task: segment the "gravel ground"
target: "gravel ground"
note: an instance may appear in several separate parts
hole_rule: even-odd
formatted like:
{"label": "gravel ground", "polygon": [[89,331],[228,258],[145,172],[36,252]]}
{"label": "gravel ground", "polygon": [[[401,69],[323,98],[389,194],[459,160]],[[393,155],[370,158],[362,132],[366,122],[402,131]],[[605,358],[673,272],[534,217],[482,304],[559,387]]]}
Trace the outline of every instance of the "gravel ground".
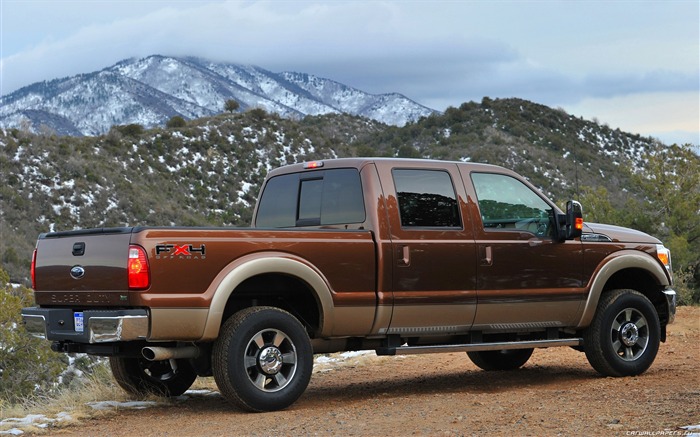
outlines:
{"label": "gravel ground", "polygon": [[162,406],[140,410],[124,410],[86,420],[80,424],[49,430],[52,434],[84,436],[110,436],[133,435],[143,436],[274,435],[432,435],[613,435],[683,435],[689,433],[680,427],[700,424],[700,308],[680,307],[675,325],[669,327],[668,341],[662,344],[655,363],[646,373],[637,377],[607,378],[599,376],[588,364],[584,354],[569,348],[538,349],[520,371],[484,372],[475,367],[463,353],[457,353],[395,357],[376,357],[373,353],[355,356],[341,361],[323,360],[316,365],[310,386],[297,403],[285,411],[255,414],[244,413],[233,408],[217,393],[212,378],[206,378],[196,386],[214,391],[196,391]]}

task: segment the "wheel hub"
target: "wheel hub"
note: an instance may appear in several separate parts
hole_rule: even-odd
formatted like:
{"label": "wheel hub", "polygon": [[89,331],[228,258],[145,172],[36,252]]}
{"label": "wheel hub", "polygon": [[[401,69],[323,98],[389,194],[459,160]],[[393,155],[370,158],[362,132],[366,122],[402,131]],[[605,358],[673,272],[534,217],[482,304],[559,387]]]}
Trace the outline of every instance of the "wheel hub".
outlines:
{"label": "wheel hub", "polygon": [[630,347],[636,344],[639,338],[639,331],[637,327],[634,323],[626,323],[620,330],[620,337],[621,341],[626,345],[624,346]]}
{"label": "wheel hub", "polygon": [[283,357],[281,352],[278,348],[273,346],[269,346],[262,349],[259,355],[258,359],[258,363],[261,369],[265,374],[269,375],[273,375],[278,373],[282,367],[283,363]]}

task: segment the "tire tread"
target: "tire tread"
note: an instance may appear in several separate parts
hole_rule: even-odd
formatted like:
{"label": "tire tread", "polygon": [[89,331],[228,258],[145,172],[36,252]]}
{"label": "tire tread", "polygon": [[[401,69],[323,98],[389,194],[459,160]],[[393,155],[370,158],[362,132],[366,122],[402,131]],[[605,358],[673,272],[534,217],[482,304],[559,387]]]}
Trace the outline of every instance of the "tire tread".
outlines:
{"label": "tire tread", "polygon": [[[593,319],[590,325],[584,332],[584,351],[591,366],[601,375],[617,377],[638,375],[644,372],[652,364],[658,350],[660,329],[658,317],[653,306],[644,295],[634,290],[626,289],[617,289],[603,295],[599,302]],[[605,324],[605,318],[610,316],[608,309],[624,296],[636,296],[652,310],[653,317],[648,317],[649,329],[653,329],[649,341],[653,343],[649,345],[652,356],[648,364],[631,366],[627,369],[617,368],[611,360],[606,357],[606,347],[604,337],[608,335],[608,328]]]}
{"label": "tire tread", "polygon": [[[258,318],[262,312],[273,312],[269,314],[286,323],[294,323],[298,329],[304,332],[307,343],[306,345],[297,344],[299,358],[308,360],[305,367],[301,363],[294,378],[298,378],[303,389],[305,389],[311,376],[313,364],[313,354],[310,342],[303,326],[293,315],[279,308],[264,306],[257,306],[244,309],[236,313],[224,322],[217,339],[214,344],[212,356],[212,368],[215,381],[221,393],[231,404],[246,411],[255,412],[271,411],[285,408],[292,403],[285,400],[278,399],[262,406],[261,402],[247,399],[245,393],[237,388],[230,373],[231,365],[230,359],[232,358],[230,352],[232,343],[236,338],[237,332],[244,328],[246,324],[256,322],[250,319]],[[293,403],[300,393],[292,398]],[[306,348],[306,358],[304,354],[302,348]]]}

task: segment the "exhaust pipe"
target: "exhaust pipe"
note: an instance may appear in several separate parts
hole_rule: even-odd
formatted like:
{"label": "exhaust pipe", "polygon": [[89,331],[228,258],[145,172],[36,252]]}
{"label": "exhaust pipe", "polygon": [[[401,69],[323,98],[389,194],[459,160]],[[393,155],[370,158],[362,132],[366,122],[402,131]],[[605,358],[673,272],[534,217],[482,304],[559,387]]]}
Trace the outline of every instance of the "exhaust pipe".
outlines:
{"label": "exhaust pipe", "polygon": [[171,348],[167,347],[144,347],[142,350],[143,357],[150,361],[160,361],[172,359],[178,359],[197,358],[199,355],[199,349],[195,346],[186,346],[182,347]]}

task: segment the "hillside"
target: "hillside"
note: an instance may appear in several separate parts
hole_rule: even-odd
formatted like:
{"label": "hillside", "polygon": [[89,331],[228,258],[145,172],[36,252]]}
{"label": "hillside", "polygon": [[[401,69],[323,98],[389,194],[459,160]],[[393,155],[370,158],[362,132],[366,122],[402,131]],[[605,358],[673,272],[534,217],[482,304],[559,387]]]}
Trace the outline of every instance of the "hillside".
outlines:
{"label": "hillside", "polygon": [[[305,160],[351,156],[387,156],[420,157],[494,163],[517,170],[560,204],[569,198],[577,198],[582,187],[604,187],[615,203],[642,195],[632,187],[633,170],[643,167],[644,153],[654,153],[666,147],[654,140],[608,128],[541,105],[517,99],[493,100],[485,98],[481,103],[470,102],[397,128],[365,118],[338,114],[308,116],[300,120],[285,119],[258,109],[191,120],[185,127],[145,130],[139,125],[114,126],[105,136],[73,137],[50,134],[38,135],[16,129],[0,131],[0,165],[3,177],[0,186],[0,254],[3,266],[15,281],[26,283],[32,247],[39,233],[80,228],[135,225],[248,226],[261,181],[271,168]],[[697,159],[687,165],[699,169]]]}

